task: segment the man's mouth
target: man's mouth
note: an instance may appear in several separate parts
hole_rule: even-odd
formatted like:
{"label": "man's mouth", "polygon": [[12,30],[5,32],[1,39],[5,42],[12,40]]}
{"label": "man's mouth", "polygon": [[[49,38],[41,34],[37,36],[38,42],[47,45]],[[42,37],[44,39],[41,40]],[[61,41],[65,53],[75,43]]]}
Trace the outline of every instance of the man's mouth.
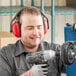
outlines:
{"label": "man's mouth", "polygon": [[29,37],[33,40],[41,39],[40,38],[40,37]]}

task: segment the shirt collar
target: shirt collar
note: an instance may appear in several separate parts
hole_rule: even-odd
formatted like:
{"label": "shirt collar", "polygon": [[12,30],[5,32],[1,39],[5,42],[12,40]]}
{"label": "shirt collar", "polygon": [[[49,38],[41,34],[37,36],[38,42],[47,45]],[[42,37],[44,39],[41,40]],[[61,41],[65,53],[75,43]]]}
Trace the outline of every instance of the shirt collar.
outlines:
{"label": "shirt collar", "polygon": [[15,56],[17,56],[23,53],[27,53],[23,47],[21,40],[18,40],[16,43],[16,51]]}
{"label": "shirt collar", "polygon": [[[26,51],[23,47],[21,40],[18,40],[16,43],[16,51],[15,56],[22,55],[20,54],[26,53],[24,54],[30,53]],[[43,48],[42,42],[39,46],[38,51],[39,51],[43,50],[42,46]]]}

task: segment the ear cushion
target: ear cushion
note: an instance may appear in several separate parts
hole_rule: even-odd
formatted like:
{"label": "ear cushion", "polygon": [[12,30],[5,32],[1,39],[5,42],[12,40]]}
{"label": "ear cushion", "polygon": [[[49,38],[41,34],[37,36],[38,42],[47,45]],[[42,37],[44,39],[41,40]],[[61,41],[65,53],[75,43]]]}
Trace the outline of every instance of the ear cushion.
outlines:
{"label": "ear cushion", "polygon": [[47,32],[48,28],[48,24],[46,18],[43,17],[43,21],[44,27],[44,36]]}
{"label": "ear cushion", "polygon": [[17,37],[20,37],[20,33],[18,23],[15,21],[12,25],[12,30],[13,34]]}

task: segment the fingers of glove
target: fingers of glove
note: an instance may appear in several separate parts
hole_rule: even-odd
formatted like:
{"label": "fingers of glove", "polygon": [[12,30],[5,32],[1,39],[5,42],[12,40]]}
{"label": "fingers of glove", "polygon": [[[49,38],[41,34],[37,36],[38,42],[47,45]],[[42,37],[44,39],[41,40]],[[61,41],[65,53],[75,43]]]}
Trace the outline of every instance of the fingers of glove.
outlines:
{"label": "fingers of glove", "polygon": [[48,69],[47,68],[45,69],[41,69],[43,68],[39,69],[38,68],[38,72],[40,72],[44,74],[48,73]]}
{"label": "fingers of glove", "polygon": [[49,65],[47,64],[40,64],[37,66],[39,66],[43,68],[47,67]]}
{"label": "fingers of glove", "polygon": [[43,68],[39,65],[37,66],[38,70],[40,70],[42,72],[47,72],[48,70],[48,68]]}
{"label": "fingers of glove", "polygon": [[47,75],[49,73],[47,72],[43,72],[43,75]]}
{"label": "fingers of glove", "polygon": [[43,75],[46,76],[47,76],[47,74]]}
{"label": "fingers of glove", "polygon": [[47,76],[48,72],[40,72],[39,70],[40,76]]}
{"label": "fingers of glove", "polygon": [[45,71],[49,69],[48,68],[47,64],[39,64],[41,65],[37,65],[39,69],[41,69]]}
{"label": "fingers of glove", "polygon": [[[32,71],[34,75],[35,76],[35,75],[39,76],[44,76],[45,75],[46,76],[48,72],[48,68],[42,68],[42,66],[46,66],[46,64],[41,64],[39,65],[33,65],[32,70]],[[36,73],[37,74],[35,74],[35,73]]]}
{"label": "fingers of glove", "polygon": [[48,70],[48,68],[40,68],[44,71],[42,72],[47,72]]}
{"label": "fingers of glove", "polygon": [[40,73],[39,76],[44,76],[44,74],[42,73]]}
{"label": "fingers of glove", "polygon": [[38,70],[39,76],[43,76],[47,73],[45,73],[41,70]]}
{"label": "fingers of glove", "polygon": [[38,65],[38,67],[45,71],[49,70],[48,69],[48,65],[46,64],[42,64]]}
{"label": "fingers of glove", "polygon": [[43,73],[43,76],[47,76],[48,72],[47,73]]}
{"label": "fingers of glove", "polygon": [[40,74],[47,75],[48,71],[48,68],[43,68],[40,66],[38,66]]}

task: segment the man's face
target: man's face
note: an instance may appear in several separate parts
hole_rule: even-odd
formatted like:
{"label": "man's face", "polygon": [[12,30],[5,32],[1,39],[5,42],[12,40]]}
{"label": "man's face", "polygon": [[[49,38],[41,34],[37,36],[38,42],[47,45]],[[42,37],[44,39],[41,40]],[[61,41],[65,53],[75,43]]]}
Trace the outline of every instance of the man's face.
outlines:
{"label": "man's face", "polygon": [[43,23],[41,15],[36,16],[38,15],[24,14],[21,16],[21,39],[23,43],[23,45],[29,48],[31,48],[35,47],[39,45],[42,39],[44,34],[44,29],[43,31],[44,27],[43,29]]}

